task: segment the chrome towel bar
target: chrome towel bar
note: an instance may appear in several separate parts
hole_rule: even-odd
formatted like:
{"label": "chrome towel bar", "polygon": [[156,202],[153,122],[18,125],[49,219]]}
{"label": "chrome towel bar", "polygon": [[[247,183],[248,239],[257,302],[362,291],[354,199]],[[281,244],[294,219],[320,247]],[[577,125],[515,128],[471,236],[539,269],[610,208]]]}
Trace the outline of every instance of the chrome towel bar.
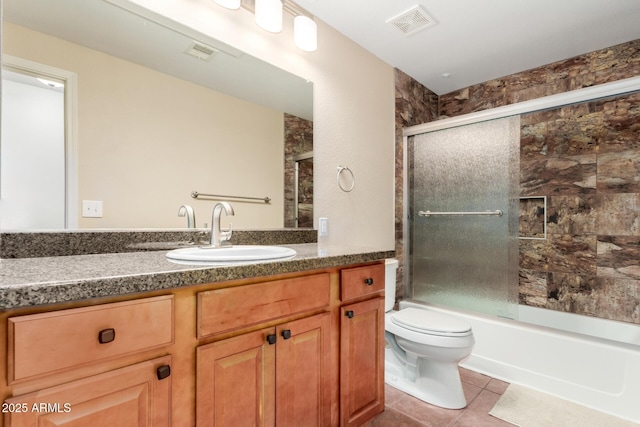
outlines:
{"label": "chrome towel bar", "polygon": [[191,196],[192,198],[197,199],[201,197],[219,199],[231,199],[239,201],[245,200],[246,201],[260,201],[266,203],[264,204],[269,204],[271,200],[269,197],[260,198],[260,197],[231,196],[227,195],[216,195],[212,194],[200,193],[196,191],[192,191]]}
{"label": "chrome towel bar", "polygon": [[503,212],[500,210],[491,211],[473,212],[433,212],[426,210],[428,211],[418,211],[419,216],[429,217],[431,216],[454,215],[479,215],[498,216],[502,216]]}

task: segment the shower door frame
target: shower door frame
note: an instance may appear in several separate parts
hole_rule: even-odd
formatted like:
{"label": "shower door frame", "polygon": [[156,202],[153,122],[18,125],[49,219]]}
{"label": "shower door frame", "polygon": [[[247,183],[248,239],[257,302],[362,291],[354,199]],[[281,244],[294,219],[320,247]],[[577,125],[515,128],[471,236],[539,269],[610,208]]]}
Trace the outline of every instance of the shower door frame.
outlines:
{"label": "shower door frame", "polygon": [[552,95],[468,114],[403,128],[403,206],[403,242],[404,264],[403,287],[405,299],[413,297],[413,289],[411,281],[411,247],[410,234],[408,164],[408,141],[409,137],[426,133],[497,119],[576,104],[613,96],[617,96],[640,91],[640,77],[635,77]]}

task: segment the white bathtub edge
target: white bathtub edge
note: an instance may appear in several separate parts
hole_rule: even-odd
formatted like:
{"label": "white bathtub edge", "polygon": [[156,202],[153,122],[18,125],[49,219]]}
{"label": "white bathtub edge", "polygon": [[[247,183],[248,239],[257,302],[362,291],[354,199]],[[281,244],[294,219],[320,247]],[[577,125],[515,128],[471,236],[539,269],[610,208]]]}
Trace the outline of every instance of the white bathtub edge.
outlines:
{"label": "white bathtub edge", "polygon": [[[618,346],[613,343],[537,326],[480,314],[472,314],[411,300],[401,302],[401,307],[411,306],[431,309],[462,317],[472,325],[477,344],[470,357],[461,363],[462,367],[487,375],[500,380],[530,388],[587,407],[640,424],[640,407],[637,403],[637,398],[640,394],[640,381],[632,381],[640,377],[640,352],[623,345]],[[526,343],[535,346],[537,353],[532,358],[532,352],[526,353]],[[516,338],[523,338],[525,342],[515,345]],[[597,353],[608,355],[605,359],[598,358]],[[545,355],[548,360],[541,360]]]}

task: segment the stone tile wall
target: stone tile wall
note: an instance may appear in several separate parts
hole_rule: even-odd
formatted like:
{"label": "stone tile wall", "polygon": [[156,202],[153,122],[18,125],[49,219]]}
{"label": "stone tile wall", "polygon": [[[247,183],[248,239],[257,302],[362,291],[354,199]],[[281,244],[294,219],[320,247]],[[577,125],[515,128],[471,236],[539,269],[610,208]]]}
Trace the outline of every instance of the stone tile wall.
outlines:
{"label": "stone tile wall", "polygon": [[[547,196],[547,212],[541,211],[539,199],[530,199],[522,203],[521,230],[538,238],[542,232],[541,221],[546,220],[548,236],[546,240],[521,240],[520,275],[520,303],[640,324],[640,95],[631,95],[522,116],[521,151],[521,196]],[[431,110],[423,112],[422,117],[412,116],[413,124],[423,123],[439,118],[451,117],[640,75],[640,40],[623,44],[473,86],[439,97],[437,115]],[[397,88],[396,117],[414,110],[410,98],[400,103]],[[398,172],[402,171],[402,150],[396,155]],[[397,230],[402,230],[402,211],[396,215]],[[397,120],[397,133],[406,125]],[[395,203],[401,210],[402,196]],[[405,88],[415,86],[404,81]],[[396,189],[401,188],[401,181],[396,183]],[[418,99],[414,104],[421,105],[422,99]]]}
{"label": "stone tile wall", "polygon": [[551,95],[640,75],[640,39],[634,41],[600,50],[580,56],[486,82],[462,89],[439,97],[439,118],[451,117]]}
{"label": "stone tile wall", "polygon": [[521,196],[547,196],[547,212],[540,215],[547,221],[547,240],[520,240],[520,303],[558,310],[636,323],[640,321],[640,93],[521,116]]}

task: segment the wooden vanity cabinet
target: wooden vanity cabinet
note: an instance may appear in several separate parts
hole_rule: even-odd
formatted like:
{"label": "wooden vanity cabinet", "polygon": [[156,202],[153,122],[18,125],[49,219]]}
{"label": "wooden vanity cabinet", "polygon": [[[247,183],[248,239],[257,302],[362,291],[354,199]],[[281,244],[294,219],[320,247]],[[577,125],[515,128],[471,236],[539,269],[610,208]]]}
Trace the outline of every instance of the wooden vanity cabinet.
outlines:
{"label": "wooden vanity cabinet", "polygon": [[198,312],[199,337],[209,336],[275,322],[280,318],[295,316],[308,316],[238,335],[198,347],[196,361],[196,412],[197,426],[293,426],[331,426],[330,384],[331,376],[331,316],[328,310],[330,303],[330,276],[327,272],[308,276],[205,292],[198,296]]}
{"label": "wooden vanity cabinet", "polygon": [[343,304],[340,309],[340,414],[341,426],[358,426],[370,420],[384,410],[384,291],[385,272],[383,263],[369,266],[341,270],[341,297]]}
{"label": "wooden vanity cabinet", "polygon": [[384,263],[378,262],[345,268],[334,268],[183,287],[127,298],[119,295],[108,299],[0,312],[0,398],[7,409],[0,419],[0,427],[44,425],[59,426],[155,426],[278,426],[360,426],[384,410],[384,304]]}
{"label": "wooden vanity cabinet", "polygon": [[[11,317],[7,319],[7,382],[13,387],[14,396],[3,402],[4,426],[41,426],[170,426],[172,409],[172,380],[171,373],[172,359],[170,355],[141,360],[148,351],[172,345],[174,339],[173,295],[157,297]],[[96,371],[101,373],[90,375],[84,373]],[[36,390],[23,393],[19,390]]]}
{"label": "wooden vanity cabinet", "polygon": [[330,334],[330,313],[325,313],[298,320],[276,327],[276,336],[278,340],[276,346],[276,426],[331,426],[330,402],[331,351]]}
{"label": "wooden vanity cabinet", "polygon": [[8,399],[4,402],[6,427],[57,426],[63,427],[82,426],[101,427],[124,426],[129,427],[146,426],[171,427],[171,378],[170,374],[171,358],[166,356],[126,367]]}
{"label": "wooden vanity cabinet", "polygon": [[174,338],[173,317],[173,296],[162,296],[108,304],[13,317],[8,319],[8,379],[10,383],[37,378],[45,375],[58,373],[85,365],[171,344]]}
{"label": "wooden vanity cabinet", "polygon": [[197,426],[276,426],[280,427],[317,426],[330,426],[330,390],[328,385],[330,364],[330,313],[324,313],[262,330],[251,332],[199,347],[197,351],[197,393],[196,406]]}

